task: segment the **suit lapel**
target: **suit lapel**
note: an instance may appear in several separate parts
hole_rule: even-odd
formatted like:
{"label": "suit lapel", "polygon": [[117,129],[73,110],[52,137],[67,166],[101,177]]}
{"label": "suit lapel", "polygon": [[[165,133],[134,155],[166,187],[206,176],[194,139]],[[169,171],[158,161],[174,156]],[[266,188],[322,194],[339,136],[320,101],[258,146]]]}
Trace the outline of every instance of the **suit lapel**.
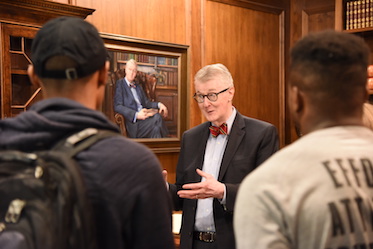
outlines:
{"label": "suit lapel", "polygon": [[128,96],[132,96],[131,90],[127,83],[125,79],[123,77],[122,82],[124,90],[125,88],[126,93]]}
{"label": "suit lapel", "polygon": [[135,100],[135,98],[132,92],[130,87],[128,85],[125,79],[124,78],[122,79],[123,87],[124,88],[129,101],[127,102],[131,103],[130,105],[135,109],[137,109],[137,104]]}
{"label": "suit lapel", "polygon": [[[204,126],[200,128],[202,129],[201,130],[197,139],[198,143],[196,143],[196,146],[198,146],[198,154],[196,155],[195,164],[197,168],[202,170],[203,165],[204,161],[204,156],[205,154],[207,141],[210,133],[208,127],[210,126],[210,122],[206,122]],[[202,177],[197,174],[194,174],[196,175],[196,181],[200,181]]]}
{"label": "suit lapel", "polygon": [[245,124],[243,119],[241,115],[237,111],[236,117],[233,123],[231,131],[229,134],[228,142],[224,153],[220,169],[219,174],[218,180],[221,181],[228,167],[243,138],[245,134]]}

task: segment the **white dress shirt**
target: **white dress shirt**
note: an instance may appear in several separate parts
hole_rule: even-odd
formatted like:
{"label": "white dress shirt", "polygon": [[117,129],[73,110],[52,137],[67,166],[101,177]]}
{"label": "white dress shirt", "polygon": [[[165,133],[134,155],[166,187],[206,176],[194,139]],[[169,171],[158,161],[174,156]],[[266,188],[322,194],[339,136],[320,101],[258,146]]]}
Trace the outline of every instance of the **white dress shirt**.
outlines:
{"label": "white dress shirt", "polygon": [[[216,180],[218,177],[222,160],[228,140],[229,135],[226,135],[221,134],[217,137],[213,137],[210,133],[206,146],[202,171],[212,175]],[[211,232],[215,232],[215,227],[213,215],[213,198],[207,198],[205,199],[198,199],[197,206],[195,224],[195,231]],[[233,110],[231,115],[226,122],[228,130],[227,134],[229,134],[231,129],[237,112],[233,106]],[[226,191],[224,191],[224,198],[220,200],[222,204],[225,204],[226,198]],[[203,178],[201,181],[205,181],[207,179]]]}

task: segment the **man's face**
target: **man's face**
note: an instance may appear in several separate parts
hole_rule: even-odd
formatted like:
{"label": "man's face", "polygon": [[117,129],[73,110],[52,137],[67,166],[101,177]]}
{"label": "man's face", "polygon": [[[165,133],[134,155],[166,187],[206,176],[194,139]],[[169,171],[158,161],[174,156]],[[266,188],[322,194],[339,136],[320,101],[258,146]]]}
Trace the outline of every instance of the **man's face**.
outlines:
{"label": "man's face", "polygon": [[[231,87],[226,91],[219,94],[217,99],[215,102],[211,101],[206,97],[204,99],[202,103],[198,103],[200,109],[202,113],[208,121],[212,122],[214,125],[219,126],[223,123],[227,121],[227,120],[231,114],[232,110],[232,102],[234,94],[234,87]],[[197,94],[206,95],[210,93],[217,93],[229,87],[225,84],[219,79],[213,79],[206,82],[195,82],[195,89]]]}
{"label": "man's face", "polygon": [[137,72],[137,66],[131,63],[129,64],[127,64],[125,70],[126,74],[126,78],[129,82],[133,82],[136,76]]}

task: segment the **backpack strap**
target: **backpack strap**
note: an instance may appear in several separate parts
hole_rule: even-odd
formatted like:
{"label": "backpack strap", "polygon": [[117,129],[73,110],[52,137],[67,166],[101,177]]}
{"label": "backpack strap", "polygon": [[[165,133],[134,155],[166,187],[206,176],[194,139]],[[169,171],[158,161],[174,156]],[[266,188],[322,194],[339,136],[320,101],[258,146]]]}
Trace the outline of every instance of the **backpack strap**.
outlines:
{"label": "backpack strap", "polygon": [[78,153],[86,149],[98,141],[108,137],[115,136],[120,136],[120,134],[113,131],[107,130],[101,130],[94,128],[87,128],[70,136],[60,141],[54,146],[53,145],[52,151],[60,151],[67,154],[68,156],[73,157]]}
{"label": "backpack strap", "polygon": [[[80,171],[76,166],[66,163],[64,167],[69,171],[74,183],[75,189],[75,196],[77,196],[76,203],[76,207],[80,215],[80,224],[82,233],[79,235],[83,236],[76,239],[84,244],[85,245],[78,248],[88,248],[93,249],[97,248],[95,226],[93,222],[93,212],[92,205],[88,198],[86,198],[86,187]],[[72,158],[80,152],[88,148],[95,143],[105,138],[116,136],[121,136],[120,134],[113,131],[105,130],[101,130],[93,128],[87,128],[59,141],[56,145],[52,147],[51,152],[64,153],[67,157]],[[74,249],[79,247],[70,247]]]}

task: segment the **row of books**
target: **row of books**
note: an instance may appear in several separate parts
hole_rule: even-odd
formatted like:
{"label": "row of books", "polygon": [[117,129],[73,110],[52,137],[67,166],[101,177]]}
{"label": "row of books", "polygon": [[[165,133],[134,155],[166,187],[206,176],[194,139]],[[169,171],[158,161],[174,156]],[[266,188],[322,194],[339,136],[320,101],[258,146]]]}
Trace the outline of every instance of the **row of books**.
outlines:
{"label": "row of books", "polygon": [[346,30],[358,29],[365,28],[373,27],[373,0],[353,0],[351,1],[347,1],[345,7],[345,24]]}
{"label": "row of books", "polygon": [[177,66],[178,64],[178,59],[174,58],[166,57],[156,57],[157,59],[157,64],[160,65],[164,65]]}
{"label": "row of books", "polygon": [[143,54],[125,53],[118,53],[117,58],[119,60],[128,61],[126,60],[132,59],[136,60],[139,63],[144,63],[162,65],[173,66],[177,66],[178,64],[178,60],[177,58],[163,57],[147,55]]}

